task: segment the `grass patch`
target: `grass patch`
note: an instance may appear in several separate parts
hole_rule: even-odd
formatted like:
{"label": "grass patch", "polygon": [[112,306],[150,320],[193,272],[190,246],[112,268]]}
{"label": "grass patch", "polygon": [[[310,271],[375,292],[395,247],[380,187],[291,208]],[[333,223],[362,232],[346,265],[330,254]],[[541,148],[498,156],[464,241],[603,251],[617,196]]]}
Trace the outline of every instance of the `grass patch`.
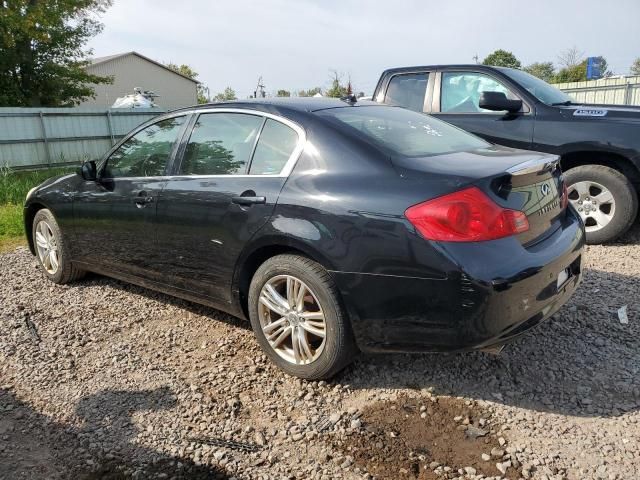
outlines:
{"label": "grass patch", "polygon": [[23,222],[22,205],[8,204],[0,205],[0,252],[12,249],[16,246],[25,243]]}
{"label": "grass patch", "polygon": [[51,177],[75,171],[76,167],[61,167],[55,168],[31,171],[15,171],[8,168],[0,168],[0,205],[9,204],[22,205],[29,190]]}
{"label": "grass patch", "polygon": [[26,245],[26,240],[24,236],[23,215],[23,205],[27,194],[30,189],[38,185],[48,178],[74,171],[74,167],[62,167],[32,171],[14,171],[9,168],[0,168],[0,253],[11,250],[20,245]]}

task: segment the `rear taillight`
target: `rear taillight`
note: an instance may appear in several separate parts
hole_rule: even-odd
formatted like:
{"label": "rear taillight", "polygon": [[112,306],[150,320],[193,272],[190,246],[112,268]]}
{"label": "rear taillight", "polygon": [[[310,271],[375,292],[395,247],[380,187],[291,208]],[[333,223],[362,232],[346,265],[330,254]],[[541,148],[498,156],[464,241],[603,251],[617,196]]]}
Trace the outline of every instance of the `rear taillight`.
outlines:
{"label": "rear taillight", "polygon": [[524,232],[529,229],[529,223],[524,212],[502,208],[493,201],[477,187],[471,187],[409,207],[405,212],[405,216],[426,239],[440,241],[463,242],[475,242],[496,239]]}
{"label": "rear taillight", "polygon": [[561,209],[566,209],[568,205],[568,189],[567,185],[565,181],[563,181],[562,186],[562,192],[560,200],[561,204]]}

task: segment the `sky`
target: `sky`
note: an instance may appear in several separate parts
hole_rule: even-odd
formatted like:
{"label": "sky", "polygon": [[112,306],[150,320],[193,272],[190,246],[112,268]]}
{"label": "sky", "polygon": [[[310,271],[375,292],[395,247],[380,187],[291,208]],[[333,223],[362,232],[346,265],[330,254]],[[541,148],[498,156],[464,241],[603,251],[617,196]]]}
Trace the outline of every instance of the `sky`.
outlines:
{"label": "sky", "polygon": [[604,56],[614,74],[627,74],[634,59],[640,56],[640,0],[439,0],[252,0],[114,0],[112,7],[100,17],[105,30],[88,43],[95,57],[135,51],[163,63],[187,64],[200,74],[198,79],[208,85],[212,96],[230,85],[241,99],[253,92],[261,75],[266,92],[273,94],[279,89],[292,91],[329,86],[331,72],[336,71],[346,79],[350,78],[356,90],[371,94],[381,72],[388,67],[473,62],[476,55],[481,59],[498,48],[512,51],[524,65],[539,61],[556,61],[560,52],[575,46],[587,56]]}

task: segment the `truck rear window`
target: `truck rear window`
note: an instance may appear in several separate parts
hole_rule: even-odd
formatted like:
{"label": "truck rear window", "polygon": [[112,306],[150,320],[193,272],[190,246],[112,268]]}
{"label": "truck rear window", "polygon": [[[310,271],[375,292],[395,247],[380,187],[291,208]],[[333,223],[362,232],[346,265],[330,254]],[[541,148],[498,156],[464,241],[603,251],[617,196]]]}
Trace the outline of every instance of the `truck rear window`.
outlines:
{"label": "truck rear window", "polygon": [[362,134],[366,140],[394,154],[412,157],[432,156],[463,151],[470,151],[489,147],[489,143],[477,137],[447,123],[427,115],[397,107],[373,106],[366,106],[338,108],[329,109],[317,112],[322,116],[341,126],[346,126]]}

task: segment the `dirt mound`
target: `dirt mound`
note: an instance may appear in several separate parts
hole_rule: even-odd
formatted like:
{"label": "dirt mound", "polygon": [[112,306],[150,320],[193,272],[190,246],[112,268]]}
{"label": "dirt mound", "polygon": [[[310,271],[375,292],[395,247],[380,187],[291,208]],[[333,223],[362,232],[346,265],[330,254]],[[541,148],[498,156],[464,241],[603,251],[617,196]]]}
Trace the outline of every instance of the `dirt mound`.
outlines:
{"label": "dirt mound", "polygon": [[[489,421],[490,414],[476,406],[468,405],[464,401],[450,398],[415,399],[401,396],[395,401],[380,402],[365,409],[360,418],[363,428],[336,446],[352,457],[357,466],[367,471],[378,479],[430,479],[459,477],[461,473],[469,475],[501,476],[505,478],[519,478],[519,468],[504,463],[509,457],[505,451],[506,445],[501,445],[496,426]],[[507,473],[500,472],[497,466],[499,462]]]}

